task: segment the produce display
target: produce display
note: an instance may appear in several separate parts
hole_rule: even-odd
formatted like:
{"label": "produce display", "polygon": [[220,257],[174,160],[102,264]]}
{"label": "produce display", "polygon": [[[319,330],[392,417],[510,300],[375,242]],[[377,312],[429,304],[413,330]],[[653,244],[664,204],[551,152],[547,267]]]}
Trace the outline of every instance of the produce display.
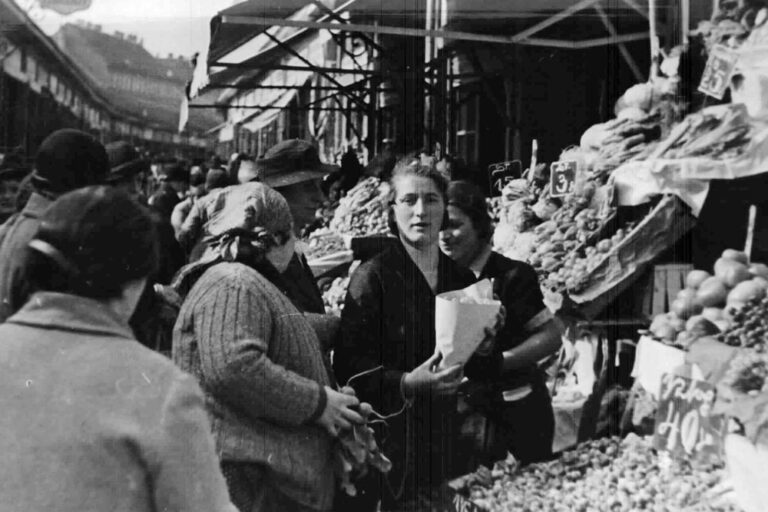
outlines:
{"label": "produce display", "polygon": [[633,225],[629,224],[624,228],[620,228],[609,238],[600,240],[593,245],[588,246],[567,255],[557,264],[551,267],[543,282],[544,286],[551,290],[579,292],[587,285],[590,274],[610,254],[614,247],[618,246],[632,229]]}
{"label": "produce display", "polygon": [[583,443],[554,461],[529,465],[521,468],[512,459],[495,464],[492,469],[482,467],[475,472],[451,483],[452,487],[488,512],[525,511],[585,512],[590,511],[666,511],[673,512],[738,511],[735,505],[715,496],[724,473],[722,467],[709,464],[695,466],[687,462],[674,460],[653,450],[650,440],[631,435],[625,439],[607,438]]}
{"label": "produce display", "polygon": [[673,131],[666,143],[667,148],[661,153],[661,157],[671,159],[693,157],[705,157],[713,159],[730,159],[740,156],[746,149],[754,132],[744,105],[732,104],[723,108],[709,109],[689,115],[677,129]]}
{"label": "produce display", "polygon": [[341,199],[330,223],[330,229],[341,235],[360,236],[388,233],[387,218],[387,210],[389,198],[389,185],[374,177],[369,177],[361,181],[348,191],[347,195]]}
{"label": "produce display", "polygon": [[768,267],[762,264],[748,264],[747,256],[743,252],[727,249],[714,264],[714,276],[703,270],[692,270],[686,278],[685,288],[680,291],[670,305],[670,312],[656,316],[649,329],[651,334],[659,340],[685,348],[701,336],[718,335],[725,343],[747,346],[757,336],[763,336],[762,320],[757,317],[755,308],[759,307],[768,289]]}
{"label": "produce display", "polygon": [[307,247],[304,252],[305,255],[309,261],[320,258],[327,255],[346,250],[346,246],[343,238],[327,229],[313,231],[309,237],[303,240]]}
{"label": "produce display", "polygon": [[[660,113],[648,114],[638,107],[631,107],[634,118],[625,117],[617,118],[602,124],[594,125],[585,132],[581,139],[581,148],[596,151],[591,168],[592,178],[606,180],[609,173],[625,162],[644,153],[652,142],[657,140],[661,137]],[[633,88],[627,91],[626,95],[648,95],[652,94],[652,87],[648,84],[639,84]],[[644,98],[632,101],[644,103]],[[638,88],[642,90],[633,94],[633,90]]]}
{"label": "produce display", "polygon": [[717,9],[712,16],[711,20],[700,22],[697,32],[703,39],[709,52],[714,45],[723,45],[730,48],[737,48],[741,46],[755,28],[763,26],[768,17],[768,3],[764,0],[734,1],[720,0],[717,4]]}
{"label": "produce display", "polygon": [[322,296],[326,312],[326,313],[340,315],[343,307],[350,278],[348,276],[335,278],[328,289],[323,291]]}

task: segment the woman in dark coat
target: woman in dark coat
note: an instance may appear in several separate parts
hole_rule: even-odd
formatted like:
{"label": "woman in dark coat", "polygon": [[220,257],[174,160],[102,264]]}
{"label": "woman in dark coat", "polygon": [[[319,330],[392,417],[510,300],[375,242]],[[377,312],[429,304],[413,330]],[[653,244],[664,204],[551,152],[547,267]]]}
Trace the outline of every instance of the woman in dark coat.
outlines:
{"label": "woman in dark coat", "polygon": [[536,273],[530,265],[506,258],[490,249],[493,231],[484,196],[474,184],[460,181],[451,183],[448,189],[448,222],[440,237],[441,250],[459,264],[471,269],[477,277],[494,279],[494,295],[499,297],[505,308],[506,316],[503,329],[496,335],[493,354],[485,358],[476,358],[467,365],[466,374],[475,383],[483,384],[482,388],[475,388],[470,400],[489,420],[486,429],[487,463],[504,457],[509,450],[523,464],[550,458],[554,425],[554,419],[550,396],[544,382],[543,372],[538,369],[537,362],[554,354],[561,345],[561,324],[544,305]]}
{"label": "woman in dark coat", "polygon": [[350,384],[361,399],[371,403],[380,414],[391,415],[405,409],[405,413],[390,419],[382,435],[384,452],[393,462],[392,472],[379,483],[383,510],[398,510],[415,506],[448,478],[469,470],[463,464],[459,439],[460,418],[457,412],[457,390],[462,377],[462,368],[458,366],[438,370],[439,359],[435,355],[435,298],[437,294],[467,287],[475,281],[475,276],[441,253],[438,246],[438,236],[445,217],[445,181],[435,169],[415,159],[400,162],[393,173],[390,227],[398,235],[399,241],[359,267],[352,276],[342,314],[341,339],[334,355],[334,371],[341,384],[353,378]]}

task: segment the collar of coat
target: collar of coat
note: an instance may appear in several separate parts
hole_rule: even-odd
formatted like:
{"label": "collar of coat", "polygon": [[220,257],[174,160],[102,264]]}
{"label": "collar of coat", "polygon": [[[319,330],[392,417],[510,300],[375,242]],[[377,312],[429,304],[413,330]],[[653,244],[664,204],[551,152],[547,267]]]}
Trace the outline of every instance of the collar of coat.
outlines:
{"label": "collar of coat", "polygon": [[28,302],[15,314],[8,319],[8,323],[51,329],[55,329],[83,333],[112,336],[123,338],[134,339],[134,335],[128,325],[108,307],[100,301],[75,295],[53,292],[39,292],[32,295]]}

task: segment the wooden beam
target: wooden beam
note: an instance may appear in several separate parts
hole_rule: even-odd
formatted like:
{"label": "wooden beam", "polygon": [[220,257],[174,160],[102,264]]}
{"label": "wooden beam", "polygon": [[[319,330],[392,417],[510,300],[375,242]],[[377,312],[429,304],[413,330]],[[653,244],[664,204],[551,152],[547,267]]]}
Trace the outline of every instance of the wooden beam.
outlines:
{"label": "wooden beam", "polygon": [[[309,21],[290,20],[281,18],[273,18],[262,16],[222,16],[222,22],[232,24],[267,26],[284,26],[345,31],[350,32],[373,33],[403,36],[439,38],[506,44],[517,43],[512,38],[505,36],[486,35],[467,32],[451,31],[415,28],[346,23],[347,24]],[[594,3],[599,0],[587,0]]]}
{"label": "wooden beam", "polygon": [[641,7],[640,6],[635,0],[623,0],[624,3],[633,9],[646,19],[649,19],[649,15],[647,11]]}
{"label": "wooden beam", "polygon": [[306,110],[329,111],[365,111],[358,108],[345,108],[325,107],[315,106],[303,107],[305,106],[292,107],[288,106],[282,107],[274,105],[249,105],[241,106],[217,104],[193,104],[189,105],[189,109],[203,109],[207,108],[216,109],[249,109],[272,110]]}
{"label": "wooden beam", "polygon": [[[622,41],[618,45],[619,50],[627,64],[633,73],[638,83],[645,81],[645,78],[639,68],[639,67]],[[614,26],[603,9],[599,5],[595,5],[594,8],[612,39],[616,39],[618,35]]]}
{"label": "wooden beam", "polygon": [[301,71],[324,72],[342,74],[376,75],[381,73],[375,70],[365,70],[342,68],[324,67],[316,66],[312,67],[306,66],[282,65],[278,64],[272,65],[251,65],[244,63],[225,63],[220,62],[211,67],[221,67],[239,69],[272,71],[275,70]]}
{"label": "wooden beam", "polygon": [[626,34],[615,37],[607,37],[582,41],[575,43],[575,49],[583,49],[614,44],[644,40],[649,38],[649,32],[639,32],[641,33]]}
{"label": "wooden beam", "polygon": [[514,43],[518,43],[562,20],[569,17],[580,10],[584,9],[598,2],[600,0],[580,0],[580,1],[544,20],[520,32],[509,38],[509,42]]}
{"label": "wooden beam", "polygon": [[[308,86],[304,85],[280,85],[240,84],[214,84],[206,86],[206,89],[229,89],[250,90],[254,89],[273,90],[282,90],[301,89]],[[339,87],[331,86],[309,86],[309,88],[321,91],[337,91]],[[395,90],[394,88],[379,88],[377,92],[391,92]],[[359,85],[354,84],[356,88]]]}

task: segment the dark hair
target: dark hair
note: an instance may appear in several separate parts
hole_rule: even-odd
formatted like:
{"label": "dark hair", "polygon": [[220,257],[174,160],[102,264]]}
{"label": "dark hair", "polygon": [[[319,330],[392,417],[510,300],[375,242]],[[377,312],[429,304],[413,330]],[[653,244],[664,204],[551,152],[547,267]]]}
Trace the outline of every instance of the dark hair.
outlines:
{"label": "dark hair", "polygon": [[477,185],[468,181],[454,181],[449,184],[447,190],[447,205],[456,207],[469,217],[475,230],[478,232],[478,236],[481,240],[490,241],[493,235],[493,227],[492,220],[488,212],[488,208],[485,196]]}
{"label": "dark hair", "polygon": [[154,223],[148,211],[132,199],[128,194],[112,187],[97,186],[80,189],[63,195],[52,204],[43,216],[35,239],[30,243],[29,256],[25,272],[33,291],[52,291],[83,296],[96,299],[119,298],[125,283],[156,274],[159,264],[159,253]]}
{"label": "dark hair", "polygon": [[[447,203],[447,182],[442,174],[437,170],[433,164],[425,163],[418,157],[407,157],[397,162],[392,173],[389,183],[391,188],[390,195],[390,205],[393,205],[396,194],[396,181],[400,178],[411,176],[426,178],[430,180],[434,183],[445,203]],[[388,226],[391,232],[395,235],[399,234],[393,210],[390,206],[388,216]]]}

